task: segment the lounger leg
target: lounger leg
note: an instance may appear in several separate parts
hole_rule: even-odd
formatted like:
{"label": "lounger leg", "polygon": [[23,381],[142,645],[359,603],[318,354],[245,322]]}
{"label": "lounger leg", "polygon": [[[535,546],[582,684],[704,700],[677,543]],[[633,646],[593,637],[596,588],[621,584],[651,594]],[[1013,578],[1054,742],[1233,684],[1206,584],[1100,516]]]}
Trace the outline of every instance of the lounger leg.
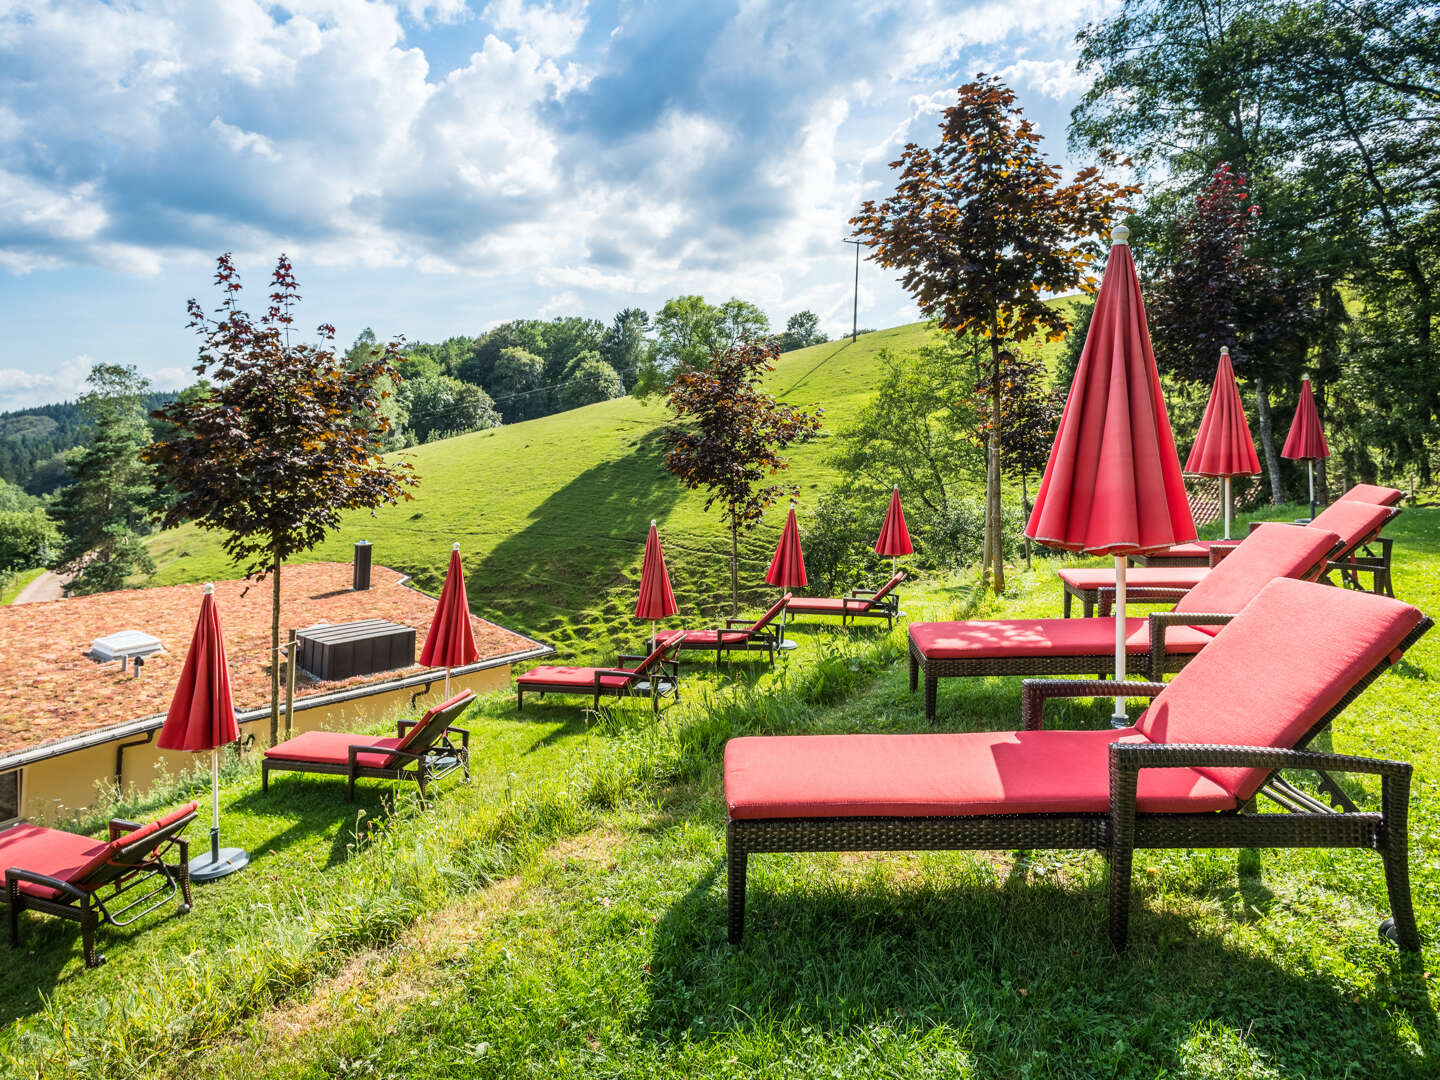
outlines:
{"label": "lounger leg", "polygon": [[909,655],[909,690],[912,694],[917,690],[918,686],[919,664],[913,650]]}
{"label": "lounger leg", "polygon": [[741,942],[744,930],[746,882],[748,854],[736,840],[732,831],[727,830],[727,886],[728,908],[728,941],[735,946]]}
{"label": "lounger leg", "polygon": [[1095,604],[1093,600],[1087,597],[1084,603],[1084,616],[1087,618],[1093,617]]}
{"label": "lounger leg", "polygon": [[347,801],[354,803],[355,795],[356,779],[353,760],[347,776]]}
{"label": "lounger leg", "polygon": [[180,911],[187,914],[193,907],[192,885],[189,870],[189,848],[188,841],[180,837],[176,842],[178,865],[176,870],[183,902]]}
{"label": "lounger leg", "polygon": [[10,945],[12,949],[18,949],[20,944],[19,927],[19,910],[20,906],[18,882],[7,882],[7,902]]}
{"label": "lounger leg", "polygon": [[1109,872],[1109,936],[1114,949],[1119,952],[1126,947],[1128,936],[1128,921],[1131,902],[1131,885],[1138,771],[1118,771],[1112,763],[1110,783],[1111,811],[1111,834],[1108,852]]}
{"label": "lounger leg", "polygon": [[1382,799],[1383,837],[1380,851],[1384,864],[1391,917],[1381,924],[1381,934],[1405,951],[1419,951],[1420,940],[1414,914],[1408,870],[1408,810],[1409,776],[1385,776],[1382,782]]}
{"label": "lounger leg", "polygon": [[468,747],[462,747],[458,754],[459,759],[462,765],[464,779],[466,783],[471,782],[470,759]]}
{"label": "lounger leg", "polygon": [[82,937],[82,943],[85,966],[91,968],[97,967],[105,963],[105,956],[96,952],[95,933],[98,921],[87,897],[80,911],[80,918]]}
{"label": "lounger leg", "polygon": [[925,677],[924,695],[925,699],[925,718],[932,721],[937,717],[938,678],[927,673]]}
{"label": "lounger leg", "polygon": [[520,689],[517,685],[517,711],[523,711],[523,689]]}
{"label": "lounger leg", "polygon": [[1067,619],[1072,617],[1072,607],[1073,595],[1067,586],[1064,592],[1063,603],[1063,617]]}
{"label": "lounger leg", "polygon": [[268,793],[268,788],[269,764],[267,760],[262,760],[262,793]]}

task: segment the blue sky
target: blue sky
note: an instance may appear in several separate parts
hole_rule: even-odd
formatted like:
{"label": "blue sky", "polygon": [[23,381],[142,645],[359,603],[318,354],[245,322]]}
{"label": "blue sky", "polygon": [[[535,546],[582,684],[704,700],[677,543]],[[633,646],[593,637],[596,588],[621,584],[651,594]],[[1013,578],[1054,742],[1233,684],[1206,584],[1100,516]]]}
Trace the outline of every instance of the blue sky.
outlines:
{"label": "blue sky", "polygon": [[[0,316],[6,352],[0,359],[0,411],[73,396],[94,360],[135,364],[162,388],[188,383],[196,345],[184,326],[187,297],[211,304],[214,257],[233,250],[247,280],[252,311],[264,307],[264,282],[278,252],[290,254],[303,288],[302,325],[334,322],[345,345],[363,328],[423,341],[482,330],[508,318],[582,314],[606,320],[626,305],[655,310],[669,296],[697,292],[716,302],[736,294],[760,304],[779,328],[795,310],[814,309],[832,336],[849,329],[854,250],[841,242],[858,203],[892,190],[888,164],[907,140],[930,142],[957,85],[981,71],[1001,74],[1047,139],[1047,151],[1064,161],[1066,118],[1086,82],[1074,70],[1073,32],[1115,0],[700,2],[673,0],[293,0],[285,5],[241,0],[0,0]],[[919,317],[889,272],[861,264],[860,324],[880,328]]]}

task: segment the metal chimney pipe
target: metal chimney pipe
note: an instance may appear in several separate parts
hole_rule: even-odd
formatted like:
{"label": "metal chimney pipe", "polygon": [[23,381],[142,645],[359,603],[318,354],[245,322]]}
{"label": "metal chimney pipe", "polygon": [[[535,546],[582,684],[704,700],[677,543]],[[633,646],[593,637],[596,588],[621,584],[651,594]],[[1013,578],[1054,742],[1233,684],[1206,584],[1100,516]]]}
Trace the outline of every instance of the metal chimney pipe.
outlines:
{"label": "metal chimney pipe", "polygon": [[371,585],[371,576],[372,554],[371,544],[367,541],[361,541],[354,544],[354,565],[352,589],[356,591],[368,590]]}

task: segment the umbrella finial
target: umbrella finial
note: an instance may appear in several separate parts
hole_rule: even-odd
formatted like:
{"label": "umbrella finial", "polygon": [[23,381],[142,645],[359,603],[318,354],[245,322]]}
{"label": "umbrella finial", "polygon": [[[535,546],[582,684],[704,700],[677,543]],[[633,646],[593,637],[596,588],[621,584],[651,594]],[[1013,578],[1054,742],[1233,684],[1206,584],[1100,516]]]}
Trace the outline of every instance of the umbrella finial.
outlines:
{"label": "umbrella finial", "polygon": [[460,550],[460,546],[458,542],[452,542],[452,551],[458,552]]}
{"label": "umbrella finial", "polygon": [[651,523],[651,527],[657,527],[657,521],[656,519],[652,519]]}
{"label": "umbrella finial", "polygon": [[1122,224],[1114,227],[1111,231],[1111,235],[1112,243],[1116,245],[1128,245],[1128,239],[1130,235],[1130,229]]}
{"label": "umbrella finial", "polygon": [[1306,374],[1302,374],[1302,381],[1307,383],[1310,381],[1310,377],[1307,372]]}
{"label": "umbrella finial", "polygon": [[214,587],[213,583],[206,583],[203,587],[203,595],[213,595],[214,591]]}
{"label": "umbrella finial", "polygon": [[1222,357],[1227,357],[1231,354],[1228,346],[1221,346],[1220,353]]}

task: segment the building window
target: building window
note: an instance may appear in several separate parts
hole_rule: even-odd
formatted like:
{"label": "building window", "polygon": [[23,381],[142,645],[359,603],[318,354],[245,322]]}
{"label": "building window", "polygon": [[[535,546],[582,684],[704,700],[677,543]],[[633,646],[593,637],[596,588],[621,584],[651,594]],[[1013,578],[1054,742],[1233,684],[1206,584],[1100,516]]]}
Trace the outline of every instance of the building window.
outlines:
{"label": "building window", "polygon": [[0,774],[0,826],[19,818],[20,770]]}

